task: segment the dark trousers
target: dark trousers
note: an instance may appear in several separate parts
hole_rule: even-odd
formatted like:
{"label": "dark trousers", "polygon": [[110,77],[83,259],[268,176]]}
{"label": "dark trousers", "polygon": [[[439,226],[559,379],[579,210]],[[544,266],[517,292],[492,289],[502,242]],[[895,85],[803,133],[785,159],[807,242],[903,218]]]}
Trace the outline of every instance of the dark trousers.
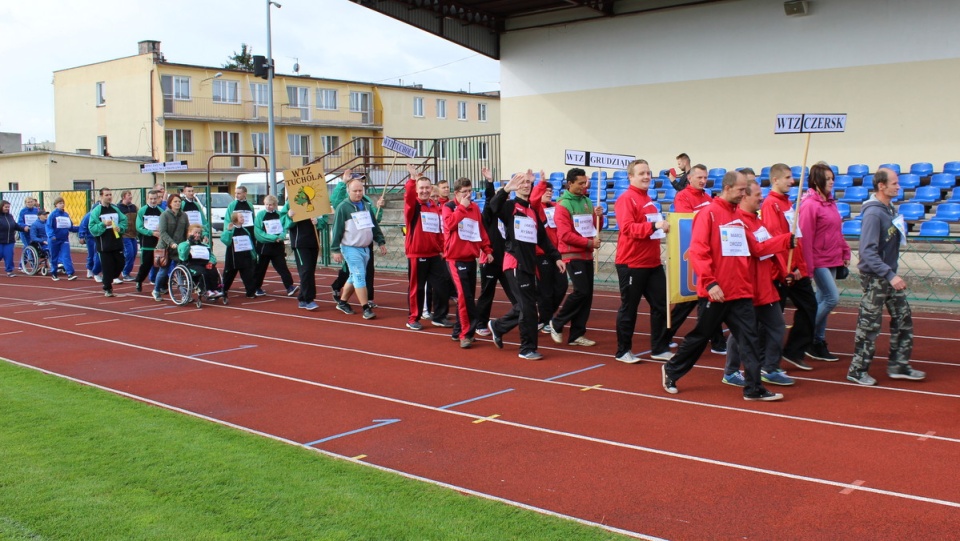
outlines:
{"label": "dark trousers", "polygon": [[521,271],[517,269],[504,270],[507,282],[516,300],[508,313],[497,319],[493,320],[493,329],[498,335],[502,335],[519,326],[519,331],[521,343],[519,353],[524,354],[537,350],[538,341],[537,322],[537,280],[534,274]]}
{"label": "dark trousers", "polygon": [[293,281],[292,276],[287,266],[286,261],[285,254],[281,252],[271,254],[263,254],[259,255],[254,271],[254,291],[262,287],[268,267],[272,264],[274,269],[280,277],[286,290],[293,286]]}
{"label": "dark trousers", "polygon": [[560,306],[566,293],[568,282],[566,274],[560,272],[555,263],[551,258],[542,255],[537,257],[537,261],[539,273],[539,296],[538,300],[539,318],[538,323],[544,325],[548,324]]}
{"label": "dark trousers", "polygon": [[447,261],[451,276],[453,289],[457,296],[456,320],[452,332],[452,336],[461,340],[474,337],[475,329],[478,324],[477,317],[477,310],[474,298],[476,287],[477,265],[475,260],[467,261]]}
{"label": "dark trousers", "polygon": [[417,321],[421,318],[425,295],[425,287],[428,282],[434,293],[434,304],[431,308],[433,321],[445,321],[449,311],[449,293],[447,285],[448,272],[445,267],[445,263],[440,255],[426,258],[408,258],[408,303],[409,309],[408,322],[412,323]]}
{"label": "dark trousers", "polygon": [[499,259],[495,258],[492,262],[480,266],[481,281],[480,292],[477,298],[477,313],[478,327],[485,327],[490,317],[498,283],[499,282],[511,303],[516,304],[516,298],[506,278],[506,274],[503,270],[503,260],[501,255]]}
{"label": "dark trousers", "polygon": [[551,321],[551,325],[555,332],[561,333],[564,326],[570,322],[570,330],[568,342],[572,342],[578,338],[584,336],[591,309],[594,285],[594,262],[590,260],[570,260],[567,264],[566,270],[573,287],[572,293],[568,295],[557,313]]}
{"label": "dark trousers", "polygon": [[148,277],[154,265],[154,249],[141,249],[141,264],[135,279],[136,282],[142,284]]}
{"label": "dark trousers", "polygon": [[[782,350],[782,343],[785,330],[783,315],[779,303],[776,302],[754,307],[757,327],[757,333],[759,341],[758,350],[760,356],[760,364],[763,371],[770,373],[779,369]],[[727,359],[724,371],[725,375],[730,375],[738,371],[741,364],[741,358],[738,339],[729,340],[727,351]]]}
{"label": "dark trousers", "polygon": [[632,350],[632,344],[641,298],[645,298],[650,307],[651,351],[654,355],[668,350],[668,343],[666,325],[666,279],[663,265],[652,268],[630,268],[625,265],[617,265],[621,304],[617,314],[616,324],[617,338],[617,348],[616,357]]}
{"label": "dark trousers", "polygon": [[118,251],[99,252],[99,256],[102,268],[102,289],[105,291],[112,291],[113,280],[119,277],[124,265],[124,255],[122,250],[116,250]]}
{"label": "dark trousers", "polygon": [[238,273],[240,274],[241,280],[244,286],[246,296],[251,298],[255,296],[256,289],[255,272],[253,264],[240,268],[235,267],[230,257],[226,259],[223,272],[223,292],[228,293]]}
{"label": "dark trousers", "polygon": [[701,307],[696,327],[687,334],[674,357],[666,363],[665,370],[668,377],[676,382],[692,369],[706,348],[708,343],[724,323],[730,328],[733,336],[738,342],[746,383],[744,390],[744,396],[757,396],[764,391],[761,380],[755,312],[750,298],[740,299],[719,303],[712,302],[705,298],[700,298],[698,302]]}
{"label": "dark trousers", "polygon": [[[376,246],[372,244],[370,247],[370,256],[366,267],[365,276],[366,286],[369,301],[374,301],[374,254],[376,251]],[[345,286],[350,275],[347,265],[344,263],[338,273],[337,277],[331,285],[331,289],[339,291]]]}
{"label": "dark trousers", "polygon": [[208,291],[217,291],[221,289],[220,276],[216,268],[212,267],[207,269],[206,265],[195,264],[189,264],[188,268],[192,271],[195,281],[200,279],[201,276],[203,280],[203,288]]}
{"label": "dark trousers", "polygon": [[792,286],[778,283],[777,286],[781,296],[781,310],[785,307],[786,301],[789,298],[796,308],[793,324],[783,348],[782,355],[790,359],[802,359],[813,341],[815,320],[817,311],[817,302],[811,279],[807,277],[799,280]]}
{"label": "dark trousers", "polygon": [[319,251],[315,248],[295,248],[294,251],[300,283],[300,288],[297,301],[306,303],[313,302],[316,297],[316,290],[315,273],[317,265]]}
{"label": "dark trousers", "polygon": [[[671,310],[671,327],[667,328],[666,341],[668,345],[693,309],[697,308],[699,318],[700,310],[699,301],[690,301],[674,304]],[[717,331],[710,339],[712,345],[720,349],[725,349],[727,341],[721,326]]]}

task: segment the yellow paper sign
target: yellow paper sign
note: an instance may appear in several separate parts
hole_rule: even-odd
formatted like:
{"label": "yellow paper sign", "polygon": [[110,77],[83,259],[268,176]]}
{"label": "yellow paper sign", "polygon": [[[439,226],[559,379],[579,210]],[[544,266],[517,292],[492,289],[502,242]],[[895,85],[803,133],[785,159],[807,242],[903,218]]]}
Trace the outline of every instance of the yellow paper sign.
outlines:
{"label": "yellow paper sign", "polygon": [[324,172],[320,164],[306,167],[284,171],[283,175],[286,194],[290,209],[294,211],[293,221],[300,221],[332,213]]}

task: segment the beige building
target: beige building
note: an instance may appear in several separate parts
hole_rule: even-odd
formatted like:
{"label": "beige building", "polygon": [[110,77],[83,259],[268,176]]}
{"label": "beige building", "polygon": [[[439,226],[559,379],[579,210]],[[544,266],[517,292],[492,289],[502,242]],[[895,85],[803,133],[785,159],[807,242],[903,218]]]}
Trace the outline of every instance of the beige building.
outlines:
{"label": "beige building", "polygon": [[[87,150],[96,155],[133,158],[143,161],[187,161],[187,171],[166,173],[166,181],[176,184],[205,183],[209,164],[211,181],[224,190],[240,173],[265,170],[265,162],[240,155],[269,153],[267,82],[250,72],[167,62],[161,53],[159,41],[140,41],[138,55],[54,72],[57,147],[64,151]],[[290,169],[325,156],[324,165],[330,170],[349,165],[382,163],[379,141],[384,135],[403,140],[425,153],[433,152],[435,138],[499,134],[499,96],[435,90],[277,74],[274,79],[274,106],[277,170]],[[474,157],[490,150],[471,142],[475,148],[455,148]],[[230,156],[213,158],[216,153]]]}
{"label": "beige building", "polygon": [[148,175],[140,174],[140,161],[136,160],[104,157],[53,151],[28,151],[0,155],[0,193],[15,192],[26,192],[88,190],[105,187],[116,188],[127,188],[146,187],[152,183]]}

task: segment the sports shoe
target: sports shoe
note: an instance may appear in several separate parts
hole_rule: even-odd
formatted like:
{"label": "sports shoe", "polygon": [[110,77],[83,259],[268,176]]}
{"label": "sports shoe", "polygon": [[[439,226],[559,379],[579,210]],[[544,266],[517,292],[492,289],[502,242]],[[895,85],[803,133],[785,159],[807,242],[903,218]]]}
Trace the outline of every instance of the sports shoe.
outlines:
{"label": "sports shoe", "polygon": [[552,327],[550,324],[546,324],[541,327],[540,326],[540,331],[545,334],[551,334],[552,332]]}
{"label": "sports shoe", "polygon": [[215,299],[219,298],[224,295],[223,294],[223,293],[219,291],[215,291],[211,290],[212,291],[208,291],[208,299]]}
{"label": "sports shoe", "polygon": [[295,285],[288,288],[287,289],[287,296],[289,297],[293,296],[297,294],[300,288],[300,286],[299,285]]}
{"label": "sports shoe", "polygon": [[106,290],[104,293],[104,296],[107,297],[114,297],[114,293],[110,290]]}
{"label": "sports shoe", "polygon": [[662,380],[662,384],[664,389],[667,393],[673,394],[677,394],[678,390],[676,386],[675,381],[669,378],[665,370],[666,364],[661,365]]}
{"label": "sports shoe", "polygon": [[159,291],[154,290],[152,293],[152,296],[155,301],[160,302],[162,301],[162,296]]}
{"label": "sports shoe", "polygon": [[91,270],[88,269],[86,272],[86,278],[90,278],[94,277],[94,275]]}
{"label": "sports shoe", "polygon": [[797,359],[793,359],[786,356],[782,356],[782,360],[787,362],[799,369],[808,371],[813,370],[813,367],[806,362],[802,357]]}
{"label": "sports shoe", "polygon": [[113,278],[112,284],[116,285],[124,283],[123,282],[123,280],[119,278],[115,278],[114,280]]}
{"label": "sports shoe", "polygon": [[839,358],[829,352],[826,341],[820,342],[815,341],[810,346],[806,352],[806,356],[810,357],[814,359],[829,362],[834,362],[839,360]]}
{"label": "sports shoe", "polygon": [[535,361],[543,359],[543,355],[537,351],[533,350],[526,353],[520,353],[519,358],[527,360]]}
{"label": "sports shoe", "polygon": [[669,348],[674,349],[678,347],[678,343],[674,342],[670,342],[670,343],[668,346]]}
{"label": "sports shoe", "polygon": [[771,372],[761,371],[761,378],[763,382],[776,385],[789,386],[794,384],[795,380],[787,375],[785,371],[779,369]]}
{"label": "sports shoe", "polygon": [[123,281],[127,282],[132,281],[134,281],[134,277],[133,277],[129,275],[122,275],[121,277]]}
{"label": "sports shoe", "polygon": [[858,374],[854,372],[848,372],[846,379],[857,384],[867,386],[872,386],[877,384],[877,380],[865,372],[861,374]]}
{"label": "sports shoe", "polygon": [[673,358],[675,354],[669,351],[659,353],[650,355],[653,360],[668,361]]}
{"label": "sports shoe", "polygon": [[423,329],[422,325],[418,322],[414,321],[415,322],[410,322],[406,323],[406,327],[411,330],[419,331]]}
{"label": "sports shoe", "polygon": [[7,272],[7,277],[14,278],[12,277],[16,277],[16,275],[12,272],[8,273]]}
{"label": "sports shoe", "polygon": [[763,388],[759,394],[751,395],[744,394],[744,401],[762,401],[766,402],[783,400],[784,395],[777,393],[773,393]]}
{"label": "sports shoe", "polygon": [[556,326],[552,325],[552,320],[550,326],[551,327],[550,334],[552,340],[557,344],[563,344],[562,329],[557,330]]}
{"label": "sports shoe", "polygon": [[587,347],[595,346],[596,342],[590,339],[586,338],[582,336],[577,338],[577,339],[573,341],[568,343],[568,345],[574,345],[578,346]]}
{"label": "sports shoe", "polygon": [[924,379],[926,375],[925,372],[913,369],[914,368],[907,367],[906,369],[902,369],[895,371],[888,371],[888,377],[892,379],[896,379],[916,381],[920,381]]}
{"label": "sports shoe", "polygon": [[466,349],[470,348],[473,342],[473,339],[467,338],[459,340],[461,350],[462,349]]}
{"label": "sports shoe", "polygon": [[61,279],[55,274],[54,273],[51,277],[53,281],[58,281]]}
{"label": "sports shoe", "polygon": [[135,281],[135,288],[137,292],[141,292],[142,290],[142,282],[137,281],[136,283]]}
{"label": "sports shoe", "polygon": [[489,319],[487,327],[490,332],[490,336],[492,340],[495,344],[498,349],[503,349],[503,344],[502,337],[495,332],[494,327],[495,319]]}
{"label": "sports shoe", "polygon": [[257,289],[255,293],[256,298],[257,297],[261,297],[266,295],[265,291],[264,291],[261,289]]}
{"label": "sports shoe", "polygon": [[432,314],[430,311],[426,311],[426,310],[422,312],[421,317],[424,319],[432,319]]}
{"label": "sports shoe", "polygon": [[363,308],[363,312],[362,317],[366,320],[370,320],[376,318],[376,314],[373,312],[372,308],[368,305]]}
{"label": "sports shoe", "polygon": [[336,309],[348,315],[354,314],[352,307],[346,302],[341,300],[336,304]]}
{"label": "sports shoe", "polygon": [[303,309],[305,309],[308,303],[307,303],[303,301],[298,301],[298,308]]}
{"label": "sports shoe", "polygon": [[712,345],[711,348],[711,352],[715,354],[722,355],[726,355],[727,351],[727,349],[726,344],[722,344],[718,345]]}
{"label": "sports shoe", "polygon": [[339,302],[341,299],[342,294],[342,290],[332,288],[332,297],[335,302]]}
{"label": "sports shoe", "polygon": [[76,274],[72,274],[67,276],[67,280],[70,281],[76,280],[77,278]]}
{"label": "sports shoe", "polygon": [[541,332],[546,325],[547,324],[542,323],[538,323],[537,330]]}
{"label": "sports shoe", "polygon": [[373,301],[374,300],[369,300],[368,303],[367,303],[370,308],[378,308],[378,304]]}
{"label": "sports shoe", "polygon": [[314,311],[318,309],[318,305],[315,302],[311,301],[312,302],[308,302],[304,308],[309,311]]}
{"label": "sports shoe", "polygon": [[452,328],[453,324],[445,320],[443,321],[431,320],[432,325],[437,327],[448,328]]}
{"label": "sports shoe", "polygon": [[634,364],[638,363],[642,360],[631,352],[629,351],[615,357],[616,360],[627,364]]}
{"label": "sports shoe", "polygon": [[102,276],[100,275],[96,275],[92,277],[95,279],[93,280],[98,283],[102,283]]}
{"label": "sports shoe", "polygon": [[742,374],[738,371],[732,374],[724,375],[722,379],[722,383],[734,386],[743,387],[747,384]]}
{"label": "sports shoe", "polygon": [[475,330],[475,335],[483,337],[487,337],[491,335],[490,331],[486,327],[482,327]]}

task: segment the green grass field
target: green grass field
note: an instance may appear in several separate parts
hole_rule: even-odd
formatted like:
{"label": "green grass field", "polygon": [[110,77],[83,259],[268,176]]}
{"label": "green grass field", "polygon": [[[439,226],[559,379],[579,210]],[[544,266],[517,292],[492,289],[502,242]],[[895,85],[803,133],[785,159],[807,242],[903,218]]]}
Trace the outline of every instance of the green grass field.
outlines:
{"label": "green grass field", "polygon": [[623,539],[612,533],[452,491],[369,468],[148,405],[0,361],[0,540],[77,539],[89,540],[146,539],[478,540],[531,539],[570,540]]}

